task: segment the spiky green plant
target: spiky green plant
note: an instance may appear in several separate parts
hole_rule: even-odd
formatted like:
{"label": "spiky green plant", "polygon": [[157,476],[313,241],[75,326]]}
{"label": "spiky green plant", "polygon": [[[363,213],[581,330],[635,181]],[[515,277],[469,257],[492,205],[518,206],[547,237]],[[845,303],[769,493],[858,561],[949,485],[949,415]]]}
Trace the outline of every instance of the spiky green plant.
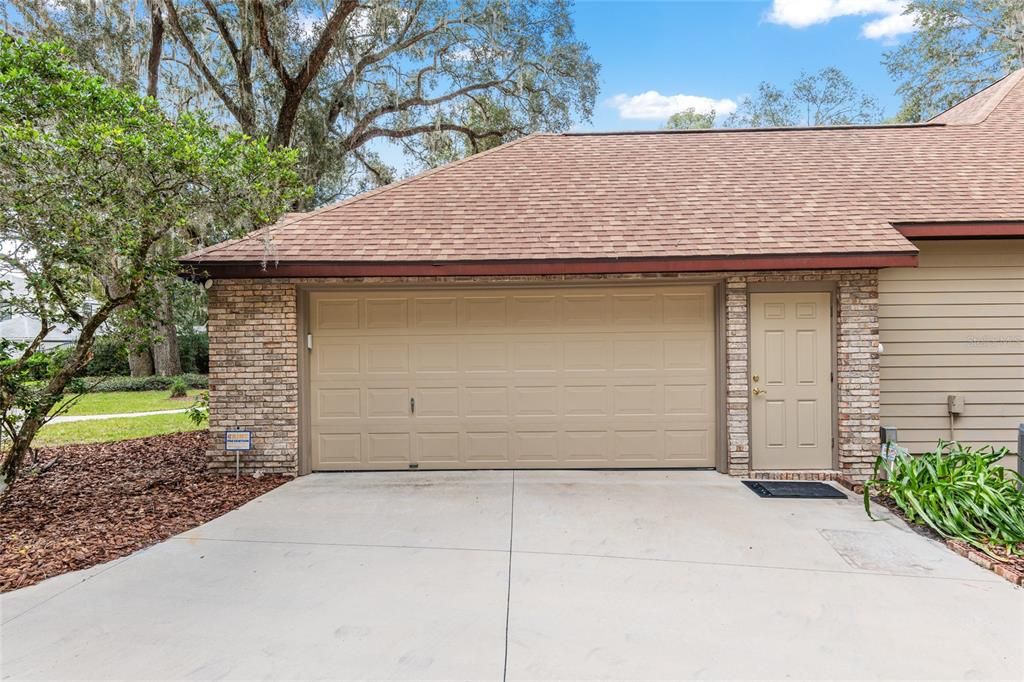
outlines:
{"label": "spiky green plant", "polygon": [[1001,547],[1009,554],[1021,554],[1019,545],[1024,542],[1024,480],[1018,472],[1006,469],[997,463],[1009,453],[1006,448],[996,449],[990,446],[975,449],[956,442],[939,441],[936,451],[919,456],[899,455],[890,463],[881,457],[876,460],[873,477],[864,486],[864,503],[866,512],[871,516],[871,496],[872,490],[892,500],[912,522],[926,525],[944,537],[961,540],[998,559],[992,547]]}

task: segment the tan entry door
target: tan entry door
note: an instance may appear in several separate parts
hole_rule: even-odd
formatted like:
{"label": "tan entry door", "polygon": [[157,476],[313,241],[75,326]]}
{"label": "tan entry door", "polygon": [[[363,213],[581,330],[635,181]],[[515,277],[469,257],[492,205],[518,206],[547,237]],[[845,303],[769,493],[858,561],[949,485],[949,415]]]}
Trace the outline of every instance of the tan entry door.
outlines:
{"label": "tan entry door", "polygon": [[309,301],[312,350],[310,354],[309,407],[311,464],[314,470],[441,468],[712,467],[715,457],[714,295],[711,286],[580,286],[571,288],[435,289],[312,292]]}
{"label": "tan entry door", "polygon": [[752,464],[755,469],[832,469],[831,394],[831,332],[830,293],[808,293],[751,294],[751,342],[750,346],[752,421]]}

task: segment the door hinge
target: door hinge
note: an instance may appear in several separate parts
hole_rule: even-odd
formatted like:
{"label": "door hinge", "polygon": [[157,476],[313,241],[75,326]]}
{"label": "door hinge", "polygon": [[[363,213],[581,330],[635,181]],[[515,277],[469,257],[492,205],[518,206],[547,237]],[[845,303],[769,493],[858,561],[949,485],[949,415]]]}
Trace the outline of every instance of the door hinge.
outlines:
{"label": "door hinge", "polygon": [[834,383],[834,373],[832,372],[830,372],[830,383]]}
{"label": "door hinge", "polygon": [[415,398],[410,398],[410,410],[412,414],[415,414]]}
{"label": "door hinge", "polygon": [[311,334],[307,334],[307,350],[311,351],[313,348],[313,335]]}

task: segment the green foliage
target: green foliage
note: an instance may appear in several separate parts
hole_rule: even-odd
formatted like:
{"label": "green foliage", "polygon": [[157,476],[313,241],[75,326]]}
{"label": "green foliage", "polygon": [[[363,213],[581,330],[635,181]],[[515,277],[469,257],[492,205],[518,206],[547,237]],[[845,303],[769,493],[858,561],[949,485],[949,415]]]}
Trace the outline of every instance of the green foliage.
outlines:
{"label": "green foliage", "polygon": [[112,336],[97,337],[92,347],[92,357],[81,372],[86,376],[119,376],[129,374],[128,353],[124,342],[119,338]]}
{"label": "green foliage", "polygon": [[198,427],[207,422],[209,417],[209,391],[203,391],[197,395],[193,403],[188,409],[186,414],[191,422]]}
{"label": "green foliage", "polygon": [[[20,40],[0,32],[0,207],[0,245],[0,271],[16,271],[26,279],[25,295],[4,295],[5,305],[41,321],[41,333],[35,340],[5,353],[11,362],[0,369],[0,425],[13,445],[3,453],[2,473],[11,481],[35,434],[65,392],[68,382],[86,368],[100,327],[132,340],[133,322],[150,322],[158,316],[165,297],[160,285],[178,275],[177,257],[191,245],[240,235],[275,220],[286,207],[306,193],[295,168],[299,153],[285,149],[272,150],[268,142],[238,133],[224,133],[211,121],[200,115],[182,115],[170,121],[153,100],[113,88],[72,66],[61,45]],[[78,330],[78,340],[60,367],[52,367],[46,384],[28,391],[18,379],[28,377],[26,368],[48,331],[59,327]],[[97,302],[83,313],[86,300]]]}
{"label": "green foliage", "polygon": [[146,391],[165,391],[171,389],[176,380],[180,380],[189,388],[207,389],[209,384],[208,379],[205,375],[191,374],[184,374],[179,377],[159,376],[159,375],[140,377],[121,376],[107,377],[86,377],[81,379],[88,385],[92,386],[91,390],[95,392]]}
{"label": "green foliage", "polygon": [[170,111],[199,107],[250,135],[270,135],[273,147],[291,146],[301,150],[301,175],[316,188],[316,204],[394,180],[405,163],[394,165],[395,154],[377,153],[387,147],[415,164],[432,165],[535,131],[559,131],[591,116],[598,89],[598,67],[574,29],[571,0],[389,0],[369,2],[274,2],[183,0],[167,2],[52,0],[10,0],[33,30],[47,36],[61,36],[70,46],[78,63],[114,82],[144,87],[139,77],[153,41],[148,28],[153,7],[160,8],[165,28],[158,78],[161,103]]}
{"label": "green foliage", "polygon": [[170,390],[171,390],[170,398],[182,398],[187,397],[188,385],[184,380],[178,377],[172,381]]}
{"label": "green foliage", "polygon": [[827,67],[814,74],[802,73],[787,92],[776,86],[766,82],[760,82],[757,95],[741,101],[736,111],[726,119],[725,126],[745,128],[844,125],[877,123],[882,117],[882,111],[876,100],[858,89],[846,75],[836,67]]}
{"label": "green foliage", "polygon": [[204,333],[191,332],[178,335],[178,346],[182,371],[186,373],[209,374],[209,341],[208,334]]}
{"label": "green foliage", "polygon": [[1005,469],[997,464],[1008,452],[1006,448],[998,450],[988,446],[975,450],[959,443],[941,441],[934,452],[918,456],[900,455],[890,464],[881,457],[876,461],[873,478],[864,485],[864,507],[870,517],[870,495],[873,490],[892,500],[913,522],[926,525],[944,537],[961,540],[992,555],[991,546],[1003,547],[1007,552],[1020,552],[1019,544],[1024,542],[1024,492],[1020,489],[1024,479],[1015,471]]}
{"label": "green foliage", "polygon": [[695,108],[690,107],[669,117],[665,126],[666,129],[709,129],[714,127],[716,115],[714,110],[704,113],[697,112]]}
{"label": "green foliage", "polygon": [[920,121],[933,117],[1014,70],[1024,67],[1024,0],[910,0],[905,11],[914,13],[916,30],[907,40],[885,54],[883,61],[890,74],[899,84],[897,91],[903,98],[903,106],[897,118],[903,121]]}

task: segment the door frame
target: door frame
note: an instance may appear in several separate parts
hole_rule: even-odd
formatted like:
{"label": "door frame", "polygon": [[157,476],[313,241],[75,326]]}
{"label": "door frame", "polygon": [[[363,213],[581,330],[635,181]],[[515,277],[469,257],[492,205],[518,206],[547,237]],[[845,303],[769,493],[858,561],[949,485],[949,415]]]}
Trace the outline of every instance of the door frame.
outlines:
{"label": "door frame", "polygon": [[704,275],[698,274],[682,278],[654,277],[637,280],[624,277],[590,278],[578,280],[554,279],[498,280],[478,281],[426,281],[420,282],[405,280],[330,282],[309,281],[296,283],[296,344],[298,376],[298,476],[312,474],[311,417],[309,407],[309,395],[311,363],[306,341],[307,335],[311,333],[310,294],[314,292],[365,291],[414,288],[445,289],[487,288],[514,289],[579,287],[586,288],[617,286],[627,287],[660,286],[711,286],[715,346],[713,356],[716,394],[714,415],[715,453],[713,470],[728,474],[728,433],[726,420],[727,400],[727,386],[724,279],[717,272]]}
{"label": "door frame", "polygon": [[747,407],[748,441],[750,449],[749,471],[774,471],[770,469],[761,469],[756,466],[757,459],[753,439],[753,402],[750,398],[750,389],[749,378],[751,373],[752,359],[750,354],[752,350],[752,315],[751,294],[774,293],[828,293],[830,305],[829,327],[830,331],[830,394],[831,470],[839,470],[839,455],[837,370],[838,304],[838,280],[814,280],[813,281],[777,282],[749,282],[747,289],[747,352],[748,396]]}

